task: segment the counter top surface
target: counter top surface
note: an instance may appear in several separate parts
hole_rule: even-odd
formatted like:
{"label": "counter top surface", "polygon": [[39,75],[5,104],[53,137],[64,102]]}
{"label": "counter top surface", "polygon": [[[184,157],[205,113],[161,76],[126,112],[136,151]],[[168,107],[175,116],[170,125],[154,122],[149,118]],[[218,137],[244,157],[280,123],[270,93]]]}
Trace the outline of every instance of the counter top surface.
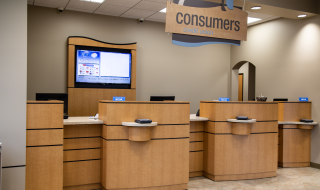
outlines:
{"label": "counter top surface", "polygon": [[87,117],[69,117],[68,119],[64,119],[63,121],[63,125],[73,125],[90,124],[103,124],[103,121],[98,119],[89,119],[89,116],[85,116]]}
{"label": "counter top surface", "polygon": [[124,126],[137,127],[148,127],[157,126],[157,122],[148,123],[144,123],[140,124],[142,123],[128,122],[122,122],[123,127]]}
{"label": "counter top surface", "polygon": [[239,123],[255,123],[256,121],[256,119],[243,120],[231,119],[227,119],[228,122]]}
{"label": "counter top surface", "polygon": [[318,125],[318,122],[307,123],[303,122],[289,122],[279,121],[278,124],[287,125]]}
{"label": "counter top surface", "polygon": [[208,121],[209,119],[204,117],[194,116],[196,115],[190,115],[190,121]]}
{"label": "counter top surface", "polygon": [[[82,117],[69,117],[68,119],[64,119],[63,121],[63,125],[73,125],[90,124],[103,124],[103,121],[98,119],[89,119],[89,116],[84,116]],[[194,116],[196,115],[190,115],[190,121],[208,121],[209,119],[204,117]]]}

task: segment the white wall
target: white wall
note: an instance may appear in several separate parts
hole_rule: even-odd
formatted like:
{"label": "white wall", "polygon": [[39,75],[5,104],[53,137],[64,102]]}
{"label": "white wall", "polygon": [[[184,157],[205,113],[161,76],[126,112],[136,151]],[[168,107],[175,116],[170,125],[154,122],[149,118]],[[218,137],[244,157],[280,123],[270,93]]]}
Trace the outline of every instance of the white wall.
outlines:
{"label": "white wall", "polygon": [[[268,101],[272,101],[275,98],[289,98],[289,101],[298,101],[300,97],[309,97],[309,100],[312,101],[312,118],[316,121],[320,121],[320,86],[319,88],[320,75],[320,15],[312,18],[300,20],[280,19],[250,27],[248,30],[248,40],[242,43],[240,47],[231,47],[231,69],[237,62],[245,60],[251,62],[256,66],[256,95],[262,94],[268,97]],[[312,162],[320,164],[320,131],[319,126],[312,130]]]}
{"label": "white wall", "polygon": [[[23,190],[25,185],[25,167],[26,135],[26,100],[27,66],[27,0],[0,0],[0,58],[1,56],[0,64],[1,68],[0,81],[1,92],[0,99],[0,141],[2,144],[3,167],[9,167],[7,168],[3,168],[2,185],[2,190]],[[21,167],[11,167],[13,166],[23,166]]]}

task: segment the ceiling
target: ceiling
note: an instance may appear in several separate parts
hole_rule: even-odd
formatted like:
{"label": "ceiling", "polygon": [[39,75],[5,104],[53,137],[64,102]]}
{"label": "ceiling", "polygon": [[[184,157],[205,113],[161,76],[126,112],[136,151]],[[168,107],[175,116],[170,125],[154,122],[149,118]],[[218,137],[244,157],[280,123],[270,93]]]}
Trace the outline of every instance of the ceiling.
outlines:
{"label": "ceiling", "polygon": [[[85,12],[89,13],[107,15],[120,17],[124,17],[134,19],[138,19],[142,18],[149,21],[161,22],[165,22],[166,13],[160,13],[159,11],[166,7],[167,0],[106,0],[102,3],[96,3],[77,0],[28,0],[28,4],[38,6],[48,7],[55,8],[62,8],[66,10]],[[263,20],[261,20],[247,25],[249,26],[276,19],[281,17],[277,16],[271,16],[273,15],[259,13],[258,11],[252,11],[248,12],[249,17],[259,18]]]}

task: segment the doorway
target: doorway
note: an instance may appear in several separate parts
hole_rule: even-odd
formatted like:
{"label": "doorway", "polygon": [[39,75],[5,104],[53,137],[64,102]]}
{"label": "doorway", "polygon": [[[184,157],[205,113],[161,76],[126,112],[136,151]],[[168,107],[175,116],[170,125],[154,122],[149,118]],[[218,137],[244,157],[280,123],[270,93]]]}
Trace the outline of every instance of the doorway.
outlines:
{"label": "doorway", "polygon": [[241,61],[236,64],[232,69],[231,74],[231,100],[234,101],[255,101],[255,93],[256,73],[256,69],[255,65],[248,61]]}

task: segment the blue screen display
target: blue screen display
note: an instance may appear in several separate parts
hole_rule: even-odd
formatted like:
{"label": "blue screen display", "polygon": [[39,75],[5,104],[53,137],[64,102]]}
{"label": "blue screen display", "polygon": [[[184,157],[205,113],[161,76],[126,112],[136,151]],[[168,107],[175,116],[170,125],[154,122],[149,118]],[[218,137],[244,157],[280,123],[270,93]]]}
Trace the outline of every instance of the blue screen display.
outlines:
{"label": "blue screen display", "polygon": [[83,50],[77,50],[76,57],[76,82],[85,83],[91,83],[114,84],[131,84],[131,54],[129,53],[106,52],[102,51]]}

